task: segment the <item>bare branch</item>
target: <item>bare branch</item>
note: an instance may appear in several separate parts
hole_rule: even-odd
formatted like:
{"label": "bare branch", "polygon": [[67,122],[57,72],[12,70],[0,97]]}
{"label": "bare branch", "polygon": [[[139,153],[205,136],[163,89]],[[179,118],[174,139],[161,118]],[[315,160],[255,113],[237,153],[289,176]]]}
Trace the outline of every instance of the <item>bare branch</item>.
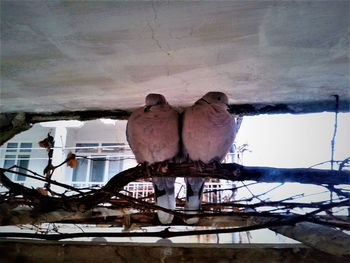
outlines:
{"label": "bare branch", "polygon": [[[236,164],[223,164],[219,167],[216,165],[208,165],[198,170],[194,164],[187,163],[181,164],[169,164],[168,169],[165,173],[158,172],[152,168],[153,176],[165,176],[174,177],[193,176],[208,177],[226,179],[234,181],[251,180],[255,180],[261,182],[292,182],[322,184],[345,184],[350,181],[350,171],[334,171],[311,169],[293,169],[260,167],[246,167]],[[4,173],[9,170],[0,168],[0,177],[1,183],[13,193],[31,198],[42,209],[52,209],[63,208],[72,211],[85,211],[97,206],[115,195],[129,183],[141,178],[149,178],[150,176],[145,170],[143,166],[136,166],[136,167],[126,170],[113,177],[107,184],[100,189],[59,199],[54,197],[43,196],[35,190],[27,188],[21,185],[14,183],[6,177]],[[73,187],[58,183],[63,187],[69,189]]]}

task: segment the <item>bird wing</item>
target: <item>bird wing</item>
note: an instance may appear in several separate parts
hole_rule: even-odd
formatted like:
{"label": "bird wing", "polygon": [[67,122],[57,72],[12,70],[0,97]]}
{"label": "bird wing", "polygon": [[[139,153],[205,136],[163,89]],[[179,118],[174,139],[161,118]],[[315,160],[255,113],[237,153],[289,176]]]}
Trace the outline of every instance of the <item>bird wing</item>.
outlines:
{"label": "bird wing", "polygon": [[221,108],[211,104],[195,104],[195,105],[185,110],[184,115],[184,120],[182,133],[183,147],[188,153],[190,159],[194,161],[200,160],[206,163],[208,163],[214,160],[221,161],[225,156],[234,140],[235,134],[235,119],[229,114],[225,108]]}
{"label": "bird wing", "polygon": [[[147,108],[147,112],[142,107],[131,114],[127,126],[127,139],[138,163],[143,163],[152,164],[156,162],[161,162],[170,160],[177,156],[179,151],[180,138],[179,131],[179,115],[172,107],[167,104],[162,104]],[[153,184],[155,191],[155,196],[157,205],[167,209],[175,210],[175,197],[174,188],[175,178],[163,177],[159,178],[153,178]],[[156,211],[159,219],[162,224],[171,224],[173,217],[173,215],[160,210]]]}
{"label": "bird wing", "polygon": [[178,154],[179,150],[179,141],[178,122],[179,115],[173,108],[168,105],[159,105],[151,107],[151,110],[145,112],[143,108],[141,108],[133,112],[129,118],[127,126],[127,139],[138,163],[146,162],[149,164],[170,160]]}
{"label": "bird wing", "polygon": [[[205,163],[209,163],[213,161],[222,161],[228,151],[234,140],[235,134],[235,119],[228,112],[225,104],[203,102],[199,101],[184,111],[182,135],[183,144],[183,148],[187,153],[190,159],[194,161],[201,161]],[[185,179],[187,190],[185,209],[185,213],[196,213],[200,207],[205,178],[193,178],[189,177]],[[195,217],[186,220],[186,223],[191,224],[196,224],[199,219]]]}

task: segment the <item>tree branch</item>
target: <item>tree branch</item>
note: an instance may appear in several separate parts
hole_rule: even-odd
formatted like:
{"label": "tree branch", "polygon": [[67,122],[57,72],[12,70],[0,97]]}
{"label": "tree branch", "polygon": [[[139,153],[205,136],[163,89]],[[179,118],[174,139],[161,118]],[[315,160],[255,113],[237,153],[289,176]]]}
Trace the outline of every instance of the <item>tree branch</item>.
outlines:
{"label": "tree branch", "polygon": [[[255,180],[259,182],[293,182],[315,184],[348,184],[350,181],[350,171],[335,171],[299,168],[293,169],[262,167],[247,167],[236,164],[207,165],[199,170],[193,163],[184,163],[180,164],[170,163],[166,172],[161,172],[156,169],[150,169],[152,172],[152,176],[158,176],[179,177],[190,176],[207,177],[223,179],[234,181]],[[129,183],[138,179],[152,177],[146,171],[145,167],[139,165],[122,172],[110,179],[108,183],[100,189],[84,193],[60,198],[44,196],[34,190],[13,182],[7,178],[4,172],[8,172],[19,173],[17,172],[0,168],[0,182],[13,193],[25,196],[30,199],[42,209],[46,211],[57,209],[66,209],[69,211],[79,211],[83,212],[92,208],[116,195],[125,186]]]}
{"label": "tree branch", "polygon": [[51,234],[42,234],[26,233],[14,232],[0,233],[0,237],[11,237],[32,238],[36,238],[50,240],[60,240],[69,238],[88,237],[155,237],[166,238],[186,236],[201,235],[215,234],[224,233],[231,233],[249,231],[284,225],[289,225],[291,222],[284,222],[275,221],[257,225],[229,228],[214,229],[202,230],[178,231],[171,231],[167,228],[161,231],[137,232],[129,232],[125,233],[115,232],[87,232],[73,233]]}
{"label": "tree branch", "polygon": [[[237,181],[253,180],[255,181],[267,183],[278,183],[293,182],[307,184],[316,184],[320,185],[325,184],[331,184],[335,185],[340,184],[346,184],[350,183],[350,171],[337,171],[303,168],[283,168],[261,167],[249,167],[233,163],[216,165],[214,164],[203,167],[199,170],[193,163],[184,163],[180,164],[174,163],[169,163],[167,172],[161,172],[154,169],[152,171],[152,176],[183,177],[187,176],[196,177],[207,177]],[[137,179],[150,177],[141,166],[138,166],[124,171],[113,177],[103,189],[107,191],[112,191],[117,188]]]}

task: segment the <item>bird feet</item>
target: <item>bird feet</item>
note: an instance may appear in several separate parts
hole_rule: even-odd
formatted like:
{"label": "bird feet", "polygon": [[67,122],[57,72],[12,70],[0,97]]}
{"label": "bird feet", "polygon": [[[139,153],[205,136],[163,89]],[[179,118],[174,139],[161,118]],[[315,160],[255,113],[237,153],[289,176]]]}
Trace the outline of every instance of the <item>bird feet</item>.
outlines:
{"label": "bird feet", "polygon": [[[155,194],[155,200],[157,205],[164,208],[171,210],[175,210],[176,205],[175,198],[175,190],[174,186],[176,178],[174,177],[168,177],[165,175],[168,171],[168,161],[162,161],[164,162],[159,162],[152,165],[152,172],[158,176],[153,176],[153,183]],[[171,224],[174,217],[174,215],[165,211],[157,210],[158,220],[163,224]]]}
{"label": "bird feet", "polygon": [[148,177],[152,177],[152,175],[157,174],[163,174],[167,173],[168,169],[168,161],[162,161],[164,162],[159,162],[152,164],[151,165],[146,162],[139,164],[139,166],[141,170],[141,172],[147,176]]}
{"label": "bird feet", "polygon": [[[195,215],[199,213],[200,208],[203,190],[205,180],[204,178],[196,177],[187,177],[185,178],[186,188],[186,201],[184,209],[185,214],[191,215]],[[191,225],[195,224],[199,221],[198,217],[193,216],[184,220],[187,224]]]}
{"label": "bird feet", "polygon": [[168,163],[169,163],[166,159],[166,161],[156,163],[155,166],[156,164],[155,170],[157,173],[161,173],[163,174],[167,173],[168,169]]}

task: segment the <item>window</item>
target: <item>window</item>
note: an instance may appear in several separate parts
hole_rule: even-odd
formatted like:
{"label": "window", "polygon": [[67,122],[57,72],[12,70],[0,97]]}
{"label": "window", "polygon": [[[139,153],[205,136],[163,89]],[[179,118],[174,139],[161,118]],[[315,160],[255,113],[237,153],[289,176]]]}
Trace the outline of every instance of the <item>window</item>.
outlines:
{"label": "window", "polygon": [[88,169],[89,164],[89,160],[82,158],[78,158],[77,161],[77,166],[73,171],[73,182],[85,182],[86,180],[86,176]]}
{"label": "window", "polygon": [[97,185],[101,185],[105,184],[108,180],[123,169],[123,161],[124,157],[121,155],[124,153],[124,149],[125,145],[121,143],[76,143],[76,153],[79,155],[84,157],[77,157],[78,166],[73,170],[73,178],[72,176],[73,185],[79,187],[85,187]]}
{"label": "window", "polygon": [[91,182],[102,182],[104,181],[104,177],[106,164],[105,165],[106,160],[105,156],[97,156],[99,157],[94,157],[93,162],[92,160],[91,166],[89,180]]}
{"label": "window", "polygon": [[105,183],[109,178],[109,173],[112,172],[110,168],[110,163],[112,163],[109,158],[109,157],[101,155],[91,155],[85,157],[87,158],[79,157],[77,159],[78,163],[77,167],[73,171],[73,184],[76,186],[84,186],[101,185]]}
{"label": "window", "polygon": [[32,144],[33,143],[21,143],[20,150],[20,152],[31,152]]}
{"label": "window", "polygon": [[[5,155],[4,168],[9,168],[15,165],[16,163],[16,155]],[[5,174],[9,179],[13,180],[13,174],[11,173],[6,172]]]}
{"label": "window", "polygon": [[77,143],[76,146],[76,153],[96,153],[98,152],[98,148],[99,144],[97,143]]}
{"label": "window", "polygon": [[[20,168],[19,167],[18,172],[26,174],[29,164],[29,160],[30,156],[28,155],[18,155],[18,165]],[[22,175],[17,175],[16,179],[14,180],[21,181],[25,181],[25,179],[26,177]]]}
{"label": "window", "polygon": [[116,152],[119,153],[119,156],[113,156],[109,157],[108,172],[108,180],[123,170],[123,163],[124,155],[123,157],[124,151],[124,144],[118,144],[118,147],[116,148]]}
{"label": "window", "polygon": [[17,152],[18,144],[19,143],[8,143],[7,146],[6,152]]}
{"label": "window", "polygon": [[108,175],[108,180],[123,170],[123,157],[111,157],[109,158]]}
{"label": "window", "polygon": [[115,153],[123,151],[123,148],[121,148],[125,145],[121,143],[102,143],[102,145],[101,152],[106,153]]}
{"label": "window", "polygon": [[[32,148],[32,143],[8,143],[6,149],[6,151],[4,163],[4,168],[9,168],[15,165],[21,167],[15,170],[26,175],[29,164],[30,155]],[[9,173],[5,173],[11,180],[18,181],[25,181],[26,176]],[[27,154],[22,154],[25,153]]]}

